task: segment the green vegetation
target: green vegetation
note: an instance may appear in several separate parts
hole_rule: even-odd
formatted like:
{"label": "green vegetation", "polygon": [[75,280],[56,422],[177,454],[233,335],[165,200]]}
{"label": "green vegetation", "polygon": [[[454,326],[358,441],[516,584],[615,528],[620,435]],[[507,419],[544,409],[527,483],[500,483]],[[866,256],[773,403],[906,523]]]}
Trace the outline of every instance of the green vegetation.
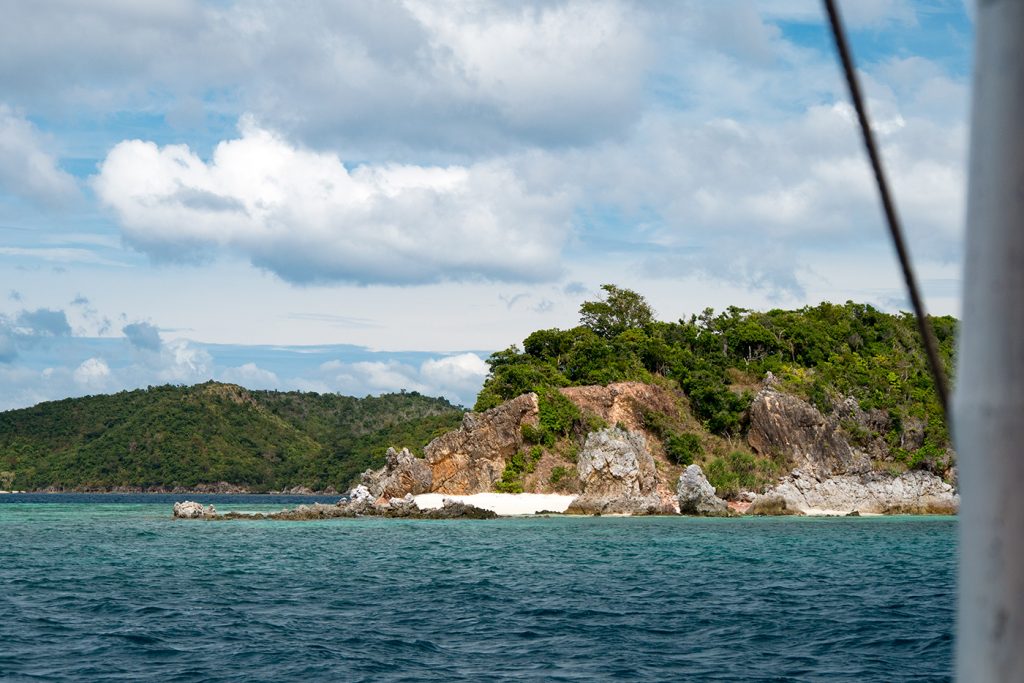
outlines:
{"label": "green vegetation", "polygon": [[240,387],[210,382],[190,387],[168,386],[38,404],[34,407],[0,413],[0,469],[12,471],[16,488],[30,490],[52,486],[89,488],[194,486],[224,481],[259,491],[305,486],[316,489],[347,487],[365,468],[381,466],[388,445],[422,448],[432,437],[457,427],[463,412],[442,399],[429,398],[413,392],[358,399],[339,395],[296,392],[248,391]]}
{"label": "green vegetation", "polygon": [[669,434],[664,441],[664,447],[669,460],[674,464],[682,466],[686,466],[692,464],[696,458],[700,457],[703,453],[700,438],[697,434],[686,433],[682,434]]}
{"label": "green vegetation", "polygon": [[523,481],[524,475],[533,472],[537,463],[543,455],[542,446],[536,445],[526,452],[518,452],[508,459],[501,479],[495,483],[495,490],[504,493],[520,493],[524,492]]}
{"label": "green vegetation", "polygon": [[678,416],[673,417],[661,412],[648,409],[642,409],[642,415],[644,427],[660,439],[663,445],[669,461],[676,465],[687,466],[703,455],[703,449],[699,435],[683,431],[683,427],[680,423]]}
{"label": "green vegetation", "polygon": [[[863,410],[885,410],[893,427],[888,434],[851,433],[853,440],[883,437],[894,450],[901,445],[902,425],[912,418],[924,426],[924,445],[912,452],[897,452],[897,460],[907,466],[941,470],[949,438],[911,313],[886,314],[868,305],[851,302],[763,312],[731,307],[718,314],[710,308],[683,321],[657,322],[650,307],[638,293],[605,284],[603,300],[582,303],[579,326],[568,330],[554,329],[535,331],[524,340],[522,350],[516,345],[489,357],[490,373],[477,399],[476,410],[483,410],[527,391],[536,391],[542,398],[542,425],[528,436],[530,441],[548,444],[566,434],[569,417],[555,403],[553,388],[631,380],[662,384],[685,393],[690,409],[706,431],[732,442],[745,434],[748,407],[763,378],[771,371],[783,390],[802,397],[829,414],[840,397],[852,396]],[[678,465],[705,458],[700,437],[664,416],[650,415],[645,426],[662,440],[669,458]],[[947,372],[951,375],[957,320],[947,316],[930,318]],[[714,454],[724,463],[717,466],[725,482],[753,476],[738,459],[716,448]]]}
{"label": "green vegetation", "polygon": [[780,460],[771,458],[759,458],[752,454],[744,451],[734,450],[724,457],[716,457],[707,464],[705,474],[719,496],[732,499],[742,490],[756,491],[775,481],[783,472],[785,463]]}
{"label": "green vegetation", "polygon": [[560,465],[552,468],[549,480],[552,485],[557,485],[569,476],[572,472],[572,468]]}

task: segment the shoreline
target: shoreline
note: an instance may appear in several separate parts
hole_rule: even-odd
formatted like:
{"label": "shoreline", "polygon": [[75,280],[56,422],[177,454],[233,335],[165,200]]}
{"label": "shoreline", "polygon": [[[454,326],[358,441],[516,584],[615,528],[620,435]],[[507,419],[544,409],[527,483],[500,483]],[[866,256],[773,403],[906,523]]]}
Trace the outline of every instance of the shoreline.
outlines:
{"label": "shoreline", "polygon": [[454,500],[464,504],[491,511],[502,517],[530,516],[545,512],[564,514],[576,496],[571,495],[522,493],[480,493],[469,495],[451,495],[436,493],[427,493],[413,496],[415,503],[422,509],[440,509],[444,500]]}
{"label": "shoreline", "polygon": [[[564,515],[576,496],[559,494],[511,493],[487,492],[467,495],[453,495],[437,493],[429,493],[413,496],[413,500],[421,511],[440,510],[445,500],[449,500],[492,512],[498,516],[509,518],[538,516],[546,513]],[[229,490],[212,491],[207,489],[191,490],[180,489],[170,490],[56,490],[49,489],[34,491],[0,491],[0,495],[152,495],[156,496],[179,495],[242,495],[246,496],[332,498],[336,496],[341,500],[343,495],[336,492],[305,492],[277,491],[253,493],[249,491]],[[801,509],[796,515],[762,515],[767,517],[784,516],[793,516],[813,518],[913,516],[917,517],[956,516],[945,513],[922,513],[907,515],[903,513],[888,513],[819,508]],[[738,519],[762,516],[745,514],[737,510],[727,518]],[[698,515],[665,514],[652,516],[704,518]],[[647,517],[652,515],[607,514],[603,516],[630,516]],[[592,515],[566,515],[585,517]]]}

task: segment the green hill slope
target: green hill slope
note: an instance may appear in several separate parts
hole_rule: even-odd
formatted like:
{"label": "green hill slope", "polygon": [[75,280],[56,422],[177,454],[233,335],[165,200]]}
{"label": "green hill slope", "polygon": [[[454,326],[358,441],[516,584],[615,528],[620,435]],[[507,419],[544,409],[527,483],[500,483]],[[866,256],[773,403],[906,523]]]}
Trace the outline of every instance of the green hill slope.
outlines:
{"label": "green hill slope", "polygon": [[330,394],[254,391],[212,382],[191,387],[168,386],[44,403],[30,408],[0,413],[0,470],[15,473],[14,487],[27,490],[51,487],[107,489],[121,486],[151,488],[192,487],[224,481],[258,491],[304,486],[316,489],[343,488],[364,468],[381,465],[388,445],[421,447],[435,435],[458,425],[463,412],[446,401],[413,393],[391,394],[361,399]]}

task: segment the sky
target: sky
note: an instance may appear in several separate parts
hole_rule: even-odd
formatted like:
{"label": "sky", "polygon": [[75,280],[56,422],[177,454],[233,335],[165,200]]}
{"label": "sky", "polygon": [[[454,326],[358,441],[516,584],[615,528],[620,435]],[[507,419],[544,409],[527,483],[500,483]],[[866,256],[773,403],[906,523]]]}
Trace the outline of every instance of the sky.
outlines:
{"label": "sky", "polygon": [[[855,300],[892,312],[909,308],[818,0],[423,2],[416,0],[333,1],[133,0],[0,0],[0,309],[0,410],[73,396],[214,379],[256,388],[367,395],[406,389],[471,406],[487,371],[486,357],[539,329],[577,325],[579,305],[610,282],[643,293],[663,321],[733,305],[762,310]],[[972,23],[966,0],[851,0],[840,4],[930,313],[959,314]]]}

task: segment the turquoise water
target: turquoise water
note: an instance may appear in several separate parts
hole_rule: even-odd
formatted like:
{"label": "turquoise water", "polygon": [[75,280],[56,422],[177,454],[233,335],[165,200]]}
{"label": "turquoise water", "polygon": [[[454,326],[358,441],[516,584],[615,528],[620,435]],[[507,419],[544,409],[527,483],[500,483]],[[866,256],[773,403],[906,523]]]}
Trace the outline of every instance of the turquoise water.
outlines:
{"label": "turquoise water", "polygon": [[[955,519],[949,518],[734,519],[640,518],[563,518],[468,521],[336,520],[317,522],[201,522],[170,519],[170,501],[181,496],[0,496],[0,680],[248,681],[719,680],[935,681],[951,679],[955,578]],[[278,509],[266,497],[197,496],[223,510]]]}

